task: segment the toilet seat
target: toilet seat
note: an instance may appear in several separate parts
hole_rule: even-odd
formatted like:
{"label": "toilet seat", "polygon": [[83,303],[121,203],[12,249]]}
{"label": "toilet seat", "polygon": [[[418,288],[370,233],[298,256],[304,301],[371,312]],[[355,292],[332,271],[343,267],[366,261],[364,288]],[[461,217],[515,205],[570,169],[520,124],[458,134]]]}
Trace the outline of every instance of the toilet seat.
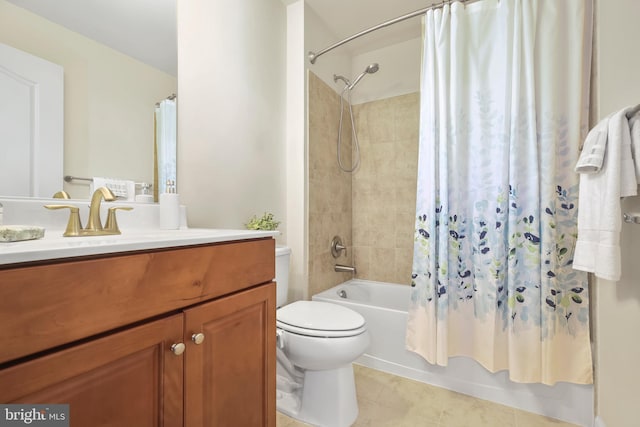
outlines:
{"label": "toilet seat", "polygon": [[366,327],[363,327],[351,330],[342,330],[338,331],[322,330],[307,329],[293,326],[288,324],[277,321],[276,324],[277,328],[284,330],[290,333],[312,337],[335,338],[350,337],[355,336],[361,334],[366,331]]}
{"label": "toilet seat", "polygon": [[355,311],[339,305],[316,301],[296,301],[277,310],[277,327],[289,332],[306,336],[321,337],[348,337],[358,335],[366,331],[365,319]]}

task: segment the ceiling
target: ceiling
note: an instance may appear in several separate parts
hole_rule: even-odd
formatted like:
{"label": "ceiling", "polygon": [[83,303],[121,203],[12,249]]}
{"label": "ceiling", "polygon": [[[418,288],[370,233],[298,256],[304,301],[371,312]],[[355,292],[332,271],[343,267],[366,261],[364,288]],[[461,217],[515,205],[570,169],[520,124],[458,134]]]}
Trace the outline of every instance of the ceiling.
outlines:
{"label": "ceiling", "polygon": [[172,75],[177,75],[177,43],[176,0],[6,0],[16,5],[44,17],[49,20],[115,49]]}
{"label": "ceiling", "polygon": [[[13,4],[31,11],[61,25],[173,75],[177,75],[177,45],[176,0],[7,0]],[[306,4],[315,12],[339,41],[360,31],[385,21],[425,7],[431,3],[423,0],[306,0]],[[351,42],[345,46],[353,55],[382,47],[420,36],[420,19],[416,17],[369,34]],[[280,0],[286,5],[296,0]],[[327,46],[310,47],[317,51]]]}
{"label": "ceiling", "polygon": [[[426,7],[431,5],[434,1],[416,0],[306,0],[306,4],[313,10],[334,34],[337,42],[368,28],[389,20]],[[415,17],[368,34],[352,41],[343,46],[353,54],[358,54],[387,46],[411,39],[421,37],[421,21],[419,17]],[[309,46],[316,52],[327,46]]]}

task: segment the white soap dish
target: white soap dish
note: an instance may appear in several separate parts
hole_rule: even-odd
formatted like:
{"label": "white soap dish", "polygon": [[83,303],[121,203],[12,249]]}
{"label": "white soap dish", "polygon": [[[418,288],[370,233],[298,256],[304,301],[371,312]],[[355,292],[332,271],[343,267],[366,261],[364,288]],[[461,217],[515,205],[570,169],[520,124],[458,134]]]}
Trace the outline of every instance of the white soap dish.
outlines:
{"label": "white soap dish", "polygon": [[0,225],[0,242],[13,242],[38,239],[43,238],[45,229],[43,227],[22,225]]}

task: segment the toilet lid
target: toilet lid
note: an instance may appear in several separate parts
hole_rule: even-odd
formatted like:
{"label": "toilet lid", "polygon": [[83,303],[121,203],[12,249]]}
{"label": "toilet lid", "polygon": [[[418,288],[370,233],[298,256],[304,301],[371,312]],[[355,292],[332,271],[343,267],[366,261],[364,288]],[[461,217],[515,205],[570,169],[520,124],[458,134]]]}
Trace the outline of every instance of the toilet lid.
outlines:
{"label": "toilet lid", "polygon": [[290,331],[307,335],[318,335],[318,331],[323,336],[347,336],[354,335],[354,332],[360,333],[364,331],[365,321],[362,315],[355,311],[337,304],[315,301],[298,301],[287,305],[277,310],[277,322],[278,326]]}

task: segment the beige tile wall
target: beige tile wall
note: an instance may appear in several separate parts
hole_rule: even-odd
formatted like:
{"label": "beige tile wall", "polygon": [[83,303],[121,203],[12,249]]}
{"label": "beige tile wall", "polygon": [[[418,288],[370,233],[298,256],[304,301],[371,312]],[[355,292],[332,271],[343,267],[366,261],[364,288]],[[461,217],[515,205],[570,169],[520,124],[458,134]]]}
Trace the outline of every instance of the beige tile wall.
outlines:
{"label": "beige tile wall", "polygon": [[[315,75],[309,71],[309,296],[352,278],[350,273],[337,273],[332,269],[335,263],[356,265],[358,278],[409,285],[412,265],[418,145],[419,107],[419,94],[415,93],[371,102],[354,106],[354,113],[360,146],[361,164],[353,175],[339,170],[336,158],[336,140],[339,116],[339,95]],[[343,129],[343,162],[351,165],[351,136],[347,110],[345,110]],[[329,250],[331,238],[340,234],[348,248],[347,254],[334,261]]]}
{"label": "beige tile wall", "polygon": [[358,270],[357,278],[403,284],[410,284],[413,249],[419,125],[419,92],[357,105],[354,108],[361,154],[361,166],[352,178],[352,209],[354,260]]}
{"label": "beige tile wall", "polygon": [[[351,266],[352,256],[351,238],[352,232],[352,180],[350,174],[340,171],[336,159],[337,135],[339,116],[339,95],[314,74],[309,72],[308,84],[309,96],[308,112],[309,116],[309,187],[308,191],[309,201],[309,297],[317,293],[330,288],[351,278],[351,273],[338,273],[333,270],[335,262]],[[330,254],[330,243],[333,235],[340,235],[347,246],[347,256],[342,256],[336,261]],[[351,161],[351,134],[343,131],[343,144],[342,159],[347,166]],[[342,126],[349,132],[350,127]]]}

